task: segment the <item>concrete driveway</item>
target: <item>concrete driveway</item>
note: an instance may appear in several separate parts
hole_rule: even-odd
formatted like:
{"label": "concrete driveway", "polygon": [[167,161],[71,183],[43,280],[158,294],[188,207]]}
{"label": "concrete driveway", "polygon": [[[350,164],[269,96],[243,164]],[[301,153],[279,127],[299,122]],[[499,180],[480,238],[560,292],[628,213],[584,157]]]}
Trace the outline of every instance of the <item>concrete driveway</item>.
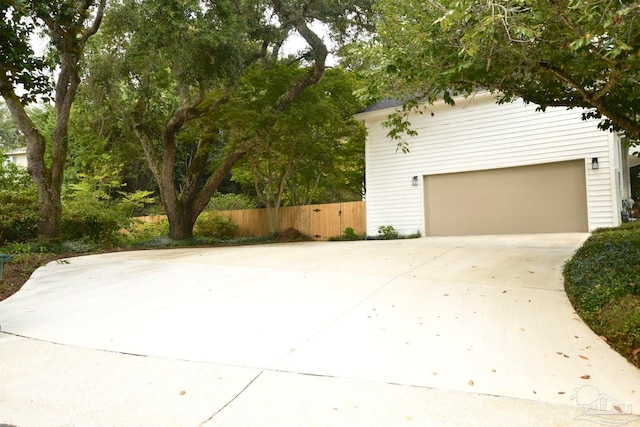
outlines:
{"label": "concrete driveway", "polygon": [[21,426],[328,426],[463,425],[476,426],[551,425],[636,424],[640,410],[640,372],[612,350],[576,316],[563,290],[561,267],[586,238],[586,234],[428,238],[388,241],[314,242],[235,247],[124,252],[73,258],[39,268],[19,293],[0,303],[0,424]]}

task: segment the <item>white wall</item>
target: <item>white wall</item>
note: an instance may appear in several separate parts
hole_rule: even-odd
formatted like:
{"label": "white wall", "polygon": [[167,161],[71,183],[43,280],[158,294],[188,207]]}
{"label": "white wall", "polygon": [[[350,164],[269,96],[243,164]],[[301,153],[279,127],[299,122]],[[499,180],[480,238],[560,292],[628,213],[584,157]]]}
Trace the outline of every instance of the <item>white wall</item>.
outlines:
{"label": "white wall", "polygon": [[[4,154],[4,158],[6,162],[10,162],[26,168],[27,166],[27,159],[26,148],[22,148],[9,151]],[[0,161],[1,159],[1,152],[0,154]]]}
{"label": "white wall", "polygon": [[[422,177],[426,175],[528,165],[569,160],[584,159],[587,179],[589,229],[620,224],[615,182],[613,148],[617,141],[616,135],[596,129],[597,121],[581,121],[581,110],[549,107],[545,112],[536,112],[537,105],[526,105],[521,101],[499,105],[495,103],[495,96],[484,93],[465,99],[457,99],[455,107],[440,103],[428,107],[424,114],[415,114],[409,119],[418,136],[408,138],[410,153],[404,154],[396,148],[396,142],[387,138],[387,130],[380,125],[394,109],[362,113],[356,116],[367,124],[368,132],[366,148],[367,206],[367,234],[376,236],[379,225],[391,225],[403,234],[419,232],[425,235]],[[598,157],[600,169],[591,170],[592,157]],[[412,176],[419,176],[417,188],[411,185]],[[464,207],[464,199],[459,202]]]}

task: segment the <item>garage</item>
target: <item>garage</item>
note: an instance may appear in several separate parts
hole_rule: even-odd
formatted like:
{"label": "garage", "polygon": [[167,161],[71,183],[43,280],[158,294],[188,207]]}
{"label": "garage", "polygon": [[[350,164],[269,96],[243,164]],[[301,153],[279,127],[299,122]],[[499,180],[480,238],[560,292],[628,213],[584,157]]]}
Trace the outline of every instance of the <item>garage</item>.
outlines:
{"label": "garage", "polygon": [[424,176],[425,224],[426,234],[430,236],[529,233],[570,232],[588,232],[587,197],[584,159],[526,166]]}

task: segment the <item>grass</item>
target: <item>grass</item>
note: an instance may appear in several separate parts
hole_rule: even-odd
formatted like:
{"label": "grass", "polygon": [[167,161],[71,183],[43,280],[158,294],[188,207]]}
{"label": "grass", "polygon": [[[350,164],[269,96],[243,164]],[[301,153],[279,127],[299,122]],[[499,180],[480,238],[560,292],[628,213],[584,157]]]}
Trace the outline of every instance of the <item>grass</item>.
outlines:
{"label": "grass", "polygon": [[636,366],[640,367],[640,223],[626,223],[621,227],[601,229],[595,231],[584,244],[566,264],[564,269],[565,287],[568,296],[577,312],[593,331],[607,340],[610,346]]}

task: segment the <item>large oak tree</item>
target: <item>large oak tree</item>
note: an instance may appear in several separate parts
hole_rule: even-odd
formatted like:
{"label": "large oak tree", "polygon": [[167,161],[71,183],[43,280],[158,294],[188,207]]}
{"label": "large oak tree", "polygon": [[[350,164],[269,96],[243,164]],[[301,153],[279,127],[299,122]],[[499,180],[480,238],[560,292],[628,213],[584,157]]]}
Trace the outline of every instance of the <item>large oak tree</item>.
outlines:
{"label": "large oak tree", "polygon": [[121,111],[121,119],[128,122],[138,138],[149,166],[156,180],[170,226],[170,237],[178,239],[191,238],[195,221],[236,162],[247,153],[255,136],[249,126],[229,125],[231,121],[223,119],[222,109],[236,93],[239,82],[246,73],[256,67],[268,68],[281,59],[280,48],[291,32],[297,32],[305,40],[307,48],[295,60],[305,65],[305,72],[297,75],[265,110],[263,129],[273,128],[279,118],[306,89],[320,81],[325,71],[329,51],[321,36],[309,25],[315,20],[327,23],[336,34],[346,35],[368,9],[368,1],[328,2],[271,0],[255,1],[146,0],[142,1],[122,0],[113,6],[106,20],[104,37],[93,49],[91,57],[91,75],[88,80],[94,87],[93,92],[116,99]]}

